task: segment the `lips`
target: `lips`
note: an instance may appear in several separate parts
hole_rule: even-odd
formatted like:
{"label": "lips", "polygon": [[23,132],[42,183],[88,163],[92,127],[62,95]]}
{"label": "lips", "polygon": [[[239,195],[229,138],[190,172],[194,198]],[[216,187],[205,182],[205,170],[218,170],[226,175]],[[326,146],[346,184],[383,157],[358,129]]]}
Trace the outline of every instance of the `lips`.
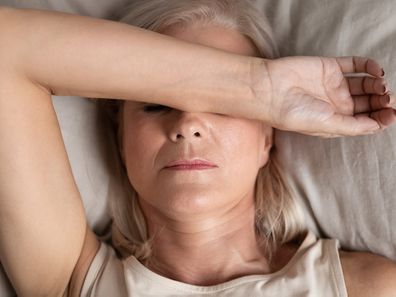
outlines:
{"label": "lips", "polygon": [[218,167],[217,165],[209,161],[202,159],[194,159],[190,160],[178,160],[170,162],[165,168],[167,169],[180,170],[197,170],[212,169]]}

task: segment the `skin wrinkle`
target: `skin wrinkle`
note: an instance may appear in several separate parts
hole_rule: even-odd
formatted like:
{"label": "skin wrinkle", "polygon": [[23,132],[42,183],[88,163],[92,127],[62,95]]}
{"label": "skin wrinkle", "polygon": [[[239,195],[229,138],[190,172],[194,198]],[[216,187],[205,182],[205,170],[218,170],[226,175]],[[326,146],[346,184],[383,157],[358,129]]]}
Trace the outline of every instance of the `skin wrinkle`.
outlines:
{"label": "skin wrinkle", "polygon": [[[271,97],[270,100],[272,106],[275,104],[272,102],[274,102],[274,98],[273,85],[272,78],[270,74],[270,72],[269,72],[267,67],[263,67],[266,69],[267,77],[269,78],[270,88],[269,87]],[[272,107],[271,108],[268,109],[270,110],[274,110],[274,108]],[[280,119],[279,113],[277,116],[278,119]],[[278,125],[281,123],[277,123]],[[259,98],[258,96],[257,98]]]}
{"label": "skin wrinkle", "polygon": [[366,77],[364,77],[361,81],[361,88],[363,92],[367,92],[365,90],[365,85]]}
{"label": "skin wrinkle", "polygon": [[[370,113],[375,110],[373,106],[373,102],[374,104],[373,100],[369,100]],[[374,88],[374,80],[373,82],[373,90]]]}
{"label": "skin wrinkle", "polygon": [[355,57],[352,58],[353,66],[353,71],[355,74],[357,70],[357,66],[356,62]]}
{"label": "skin wrinkle", "polygon": [[[325,75],[323,76],[322,76],[321,80],[323,87],[324,90],[327,97],[330,98],[331,98],[328,93],[327,90],[327,88],[323,85],[325,85],[323,79],[323,77],[327,76]],[[322,68],[322,73],[325,74],[326,72],[325,70],[326,68],[324,64],[324,60],[322,59],[320,59]],[[332,101],[331,103],[334,105]]]}
{"label": "skin wrinkle", "polygon": [[369,60],[367,59],[365,63],[365,64],[364,68],[366,73],[368,72],[368,65],[367,67],[368,63]]}

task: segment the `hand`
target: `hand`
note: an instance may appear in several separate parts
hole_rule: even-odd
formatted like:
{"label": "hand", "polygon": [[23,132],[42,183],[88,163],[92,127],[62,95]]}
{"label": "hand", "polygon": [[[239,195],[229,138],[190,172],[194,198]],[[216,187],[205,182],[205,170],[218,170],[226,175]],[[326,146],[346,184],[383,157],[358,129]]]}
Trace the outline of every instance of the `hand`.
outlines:
{"label": "hand", "polygon": [[[304,134],[329,138],[343,136],[352,136],[377,133],[396,121],[396,112],[390,107],[396,99],[387,91],[386,82],[383,78],[383,70],[374,60],[360,57],[327,58],[321,57],[288,57],[267,61],[267,69],[271,84],[271,99],[265,101],[269,106],[267,118],[272,126],[279,129],[299,132]],[[361,73],[360,77],[351,77],[351,74]]]}

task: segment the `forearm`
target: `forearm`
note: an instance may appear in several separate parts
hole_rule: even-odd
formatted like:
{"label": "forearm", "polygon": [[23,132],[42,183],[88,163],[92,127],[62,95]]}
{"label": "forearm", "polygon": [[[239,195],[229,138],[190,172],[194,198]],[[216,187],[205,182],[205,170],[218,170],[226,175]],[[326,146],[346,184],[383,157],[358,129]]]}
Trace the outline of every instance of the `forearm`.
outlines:
{"label": "forearm", "polygon": [[94,98],[115,98],[161,104],[188,111],[214,112],[254,118],[263,118],[258,114],[256,86],[260,86],[261,92],[267,87],[263,59],[242,56],[186,42],[164,35],[117,22],[56,12],[33,10],[12,10],[8,15],[7,27],[1,30],[8,36],[11,59],[18,64],[17,68],[38,84],[46,88],[51,94],[60,96],[70,95]]}

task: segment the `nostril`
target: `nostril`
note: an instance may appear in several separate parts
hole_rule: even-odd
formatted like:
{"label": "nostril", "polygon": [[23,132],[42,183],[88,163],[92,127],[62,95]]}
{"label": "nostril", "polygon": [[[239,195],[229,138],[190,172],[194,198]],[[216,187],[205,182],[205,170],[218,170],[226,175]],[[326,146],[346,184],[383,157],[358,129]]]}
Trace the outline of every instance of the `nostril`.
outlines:
{"label": "nostril", "polygon": [[200,133],[199,132],[195,132],[194,135],[198,137],[200,137]]}

